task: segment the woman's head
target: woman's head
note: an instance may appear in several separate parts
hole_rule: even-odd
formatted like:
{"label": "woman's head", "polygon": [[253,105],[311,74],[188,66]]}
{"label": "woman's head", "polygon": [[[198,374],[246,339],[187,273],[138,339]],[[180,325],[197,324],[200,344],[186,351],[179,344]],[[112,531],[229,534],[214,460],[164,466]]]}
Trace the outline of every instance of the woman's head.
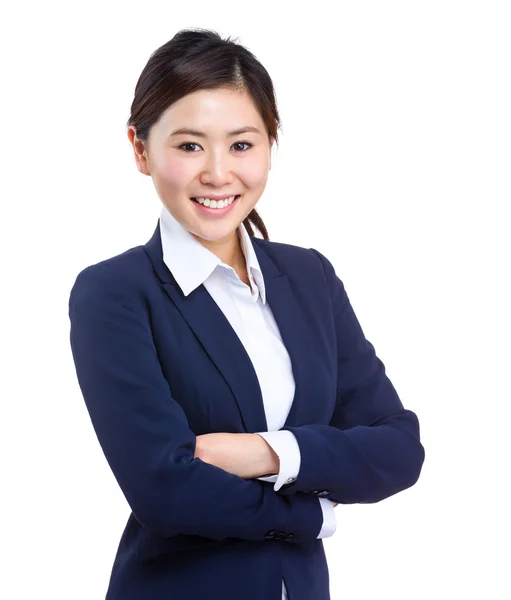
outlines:
{"label": "woman's head", "polygon": [[[253,235],[252,223],[260,230],[264,238],[268,239],[266,228],[254,207],[264,190],[271,165],[271,152],[274,141],[278,143],[279,118],[272,82],[266,70],[248,50],[229,39],[223,40],[216,32],[205,30],[183,30],[152,54],[137,83],[128,124],[128,135],[134,149],[138,169],[151,177],[161,201],[176,219],[202,242],[226,244],[235,239],[237,226],[243,221],[249,233]],[[241,195],[229,208],[217,213],[210,207],[209,212],[190,198],[232,195]],[[177,133],[181,128],[194,131]]]}

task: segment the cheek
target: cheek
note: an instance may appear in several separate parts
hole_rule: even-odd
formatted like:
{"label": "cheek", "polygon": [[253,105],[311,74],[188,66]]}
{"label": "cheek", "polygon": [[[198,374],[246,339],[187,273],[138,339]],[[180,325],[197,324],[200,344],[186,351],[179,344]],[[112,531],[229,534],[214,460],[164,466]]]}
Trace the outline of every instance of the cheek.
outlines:
{"label": "cheek", "polygon": [[189,184],[190,178],[193,178],[193,172],[189,162],[174,158],[170,161],[169,159],[160,161],[156,166],[157,176],[161,183],[173,188],[181,188],[186,186]]}
{"label": "cheek", "polygon": [[268,175],[269,161],[264,161],[260,160],[246,161],[238,172],[238,176],[242,179],[247,186],[256,188],[266,182]]}

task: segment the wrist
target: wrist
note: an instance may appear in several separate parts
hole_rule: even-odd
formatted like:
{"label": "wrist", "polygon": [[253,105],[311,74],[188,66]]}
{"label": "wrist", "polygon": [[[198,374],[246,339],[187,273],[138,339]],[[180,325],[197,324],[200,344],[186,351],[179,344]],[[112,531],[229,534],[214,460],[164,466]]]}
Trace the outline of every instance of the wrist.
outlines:
{"label": "wrist", "polygon": [[257,476],[260,477],[278,474],[280,470],[280,461],[279,457],[268,442],[263,437],[258,434],[253,434],[259,439],[258,444],[260,448],[258,454],[261,458],[261,466],[260,470],[263,471]]}

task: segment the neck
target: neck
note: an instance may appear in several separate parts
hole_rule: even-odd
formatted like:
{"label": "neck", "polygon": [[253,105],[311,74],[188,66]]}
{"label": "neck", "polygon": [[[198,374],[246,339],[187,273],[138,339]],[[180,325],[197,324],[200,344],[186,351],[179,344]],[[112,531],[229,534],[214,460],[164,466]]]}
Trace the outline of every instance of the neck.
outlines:
{"label": "neck", "polygon": [[246,268],[246,261],[241,246],[237,230],[235,230],[231,235],[224,239],[215,241],[205,240],[202,238],[195,236],[201,244],[218,257],[223,263],[232,267],[237,271]]}

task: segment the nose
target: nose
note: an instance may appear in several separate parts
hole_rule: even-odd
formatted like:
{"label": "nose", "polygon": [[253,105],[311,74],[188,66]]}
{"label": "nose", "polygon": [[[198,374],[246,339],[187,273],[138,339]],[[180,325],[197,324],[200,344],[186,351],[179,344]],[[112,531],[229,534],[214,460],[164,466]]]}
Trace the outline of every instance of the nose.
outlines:
{"label": "nose", "polygon": [[233,180],[232,167],[232,158],[228,153],[221,150],[210,152],[207,156],[200,177],[201,182],[204,184],[210,184],[219,187],[227,185]]}

